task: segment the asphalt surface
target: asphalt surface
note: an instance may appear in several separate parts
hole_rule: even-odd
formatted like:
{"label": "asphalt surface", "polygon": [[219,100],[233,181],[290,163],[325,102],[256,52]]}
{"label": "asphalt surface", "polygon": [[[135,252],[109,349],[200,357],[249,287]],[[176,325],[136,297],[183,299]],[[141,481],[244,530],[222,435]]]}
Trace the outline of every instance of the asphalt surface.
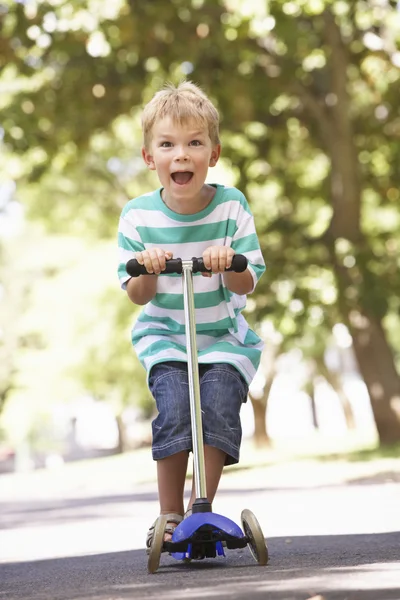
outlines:
{"label": "asphalt surface", "polygon": [[257,515],[267,540],[270,556],[269,566],[259,567],[247,549],[227,551],[227,557],[184,564],[163,553],[159,571],[153,575],[147,574],[147,557],[144,550],[145,533],[159,510],[155,484],[134,484],[109,479],[95,486],[51,485],[45,486],[43,477],[38,485],[8,485],[0,489],[0,600],[99,600],[228,598],[236,599],[261,598],[278,600],[400,600],[400,475],[398,471],[381,471],[375,475],[355,473],[345,481],[327,476],[323,466],[299,478],[300,466],[292,469],[294,485],[290,485],[287,472],[283,477],[284,485],[276,474],[263,469],[225,477],[213,509],[239,523],[242,508],[249,508]]}

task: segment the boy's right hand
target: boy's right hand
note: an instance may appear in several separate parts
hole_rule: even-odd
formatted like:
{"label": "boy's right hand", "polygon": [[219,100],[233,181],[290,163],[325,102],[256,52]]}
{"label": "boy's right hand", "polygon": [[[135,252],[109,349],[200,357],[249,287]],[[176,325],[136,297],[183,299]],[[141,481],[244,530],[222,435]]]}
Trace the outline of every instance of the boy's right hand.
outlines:
{"label": "boy's right hand", "polygon": [[148,273],[157,275],[164,271],[166,267],[166,260],[173,258],[173,253],[169,251],[165,251],[159,248],[151,248],[151,249],[136,253],[135,257],[139,264],[144,265]]}

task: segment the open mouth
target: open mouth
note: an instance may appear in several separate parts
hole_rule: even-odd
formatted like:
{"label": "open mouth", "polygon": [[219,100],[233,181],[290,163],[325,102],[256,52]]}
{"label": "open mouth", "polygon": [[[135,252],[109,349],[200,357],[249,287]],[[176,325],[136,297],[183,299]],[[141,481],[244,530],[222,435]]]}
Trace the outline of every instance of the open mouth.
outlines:
{"label": "open mouth", "polygon": [[171,176],[174,182],[179,185],[184,185],[188,183],[189,183],[193,176],[193,172],[187,171],[179,171],[171,174]]}

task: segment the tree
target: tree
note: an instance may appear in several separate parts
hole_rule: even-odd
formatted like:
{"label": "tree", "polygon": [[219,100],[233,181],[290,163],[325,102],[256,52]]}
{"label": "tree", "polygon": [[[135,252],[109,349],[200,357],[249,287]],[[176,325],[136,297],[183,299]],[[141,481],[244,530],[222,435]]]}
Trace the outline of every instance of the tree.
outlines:
{"label": "tree", "polygon": [[133,305],[123,296],[119,290],[109,289],[101,296],[98,314],[102,314],[103,328],[98,328],[93,336],[93,323],[87,323],[85,328],[80,332],[84,339],[83,343],[87,344],[86,359],[82,363],[74,367],[73,372],[95,398],[111,403],[118,422],[120,441],[119,445],[121,452],[126,448],[123,415],[124,410],[130,405],[134,405],[139,408],[144,416],[148,418],[152,416],[154,409],[154,404],[150,393],[147,388],[145,371],[137,359],[127,335],[133,319]]}
{"label": "tree", "polygon": [[[375,244],[369,239],[368,226],[363,225],[361,218],[362,203],[372,184],[387,198],[388,186],[393,184],[394,173],[387,172],[385,177],[373,177],[374,164],[369,163],[363,170],[359,154],[366,151],[365,144],[366,126],[359,121],[374,110],[379,119],[379,107],[389,106],[385,117],[389,124],[394,122],[395,107],[390,101],[393,93],[390,81],[385,82],[385,89],[378,89],[378,84],[368,66],[368,60],[375,59],[366,47],[355,55],[350,51],[349,36],[352,43],[361,41],[362,33],[358,27],[356,9],[350,7],[347,23],[341,22],[327,7],[316,22],[320,31],[320,48],[324,48],[326,67],[323,74],[325,81],[321,82],[321,76],[314,78],[310,85],[301,84],[298,95],[303,104],[302,118],[306,124],[313,123],[317,142],[330,160],[329,184],[332,215],[328,227],[322,236],[337,281],[338,299],[341,315],[352,334],[355,352],[361,372],[369,392],[380,440],[385,443],[395,442],[400,436],[400,412],[397,407],[400,396],[400,380],[396,370],[392,351],[386,339],[382,322],[387,310],[386,295],[390,289],[383,289],[376,268]],[[378,143],[390,143],[390,125],[378,136],[376,118],[368,123],[375,134],[370,151],[378,152]],[[366,107],[358,105],[355,94],[358,86],[375,91],[377,99]],[[382,61],[387,72],[393,72],[390,52],[380,52],[378,62]],[[394,268],[389,262],[386,269],[378,269],[388,281]],[[382,27],[378,36],[381,44],[386,43]],[[349,26],[347,40],[344,34],[344,24]],[[352,68],[357,71],[358,77],[352,76]],[[332,95],[332,101],[328,101],[328,95]]]}
{"label": "tree", "polygon": [[[259,322],[271,315],[287,328],[282,335],[297,334],[301,339],[303,327],[315,306],[322,305],[326,312],[338,307],[340,318],[350,330],[360,370],[368,388],[381,444],[400,439],[400,383],[392,347],[388,342],[385,324],[398,308],[399,286],[397,271],[399,252],[399,171],[393,167],[399,160],[397,99],[400,74],[395,2],[320,0],[259,2],[243,11],[221,0],[177,0],[167,3],[157,0],[150,3],[125,2],[112,9],[99,2],[96,15],[90,14],[85,4],[32,5],[10,4],[4,18],[2,51],[5,79],[20,75],[21,87],[11,92],[1,111],[7,145],[22,156],[29,156],[32,167],[20,176],[32,180],[63,165],[64,173],[93,151],[91,140],[102,130],[111,130],[120,115],[128,115],[167,78],[176,80],[187,74],[209,91],[221,110],[225,157],[236,175],[237,184],[249,195],[271,275],[262,279],[255,298],[254,315]],[[316,281],[328,283],[326,288],[313,288]],[[277,292],[287,299],[276,301]]]}
{"label": "tree", "polygon": [[19,246],[15,238],[21,225],[21,206],[14,198],[15,186],[11,180],[3,176],[0,180],[0,304],[1,308],[0,317],[0,415],[10,394],[16,387],[15,375],[17,370],[16,363],[16,355],[18,350],[29,343],[28,339],[23,337],[15,324],[17,317],[24,311],[24,307],[28,304],[29,293],[28,286],[18,266]]}
{"label": "tree", "polygon": [[277,372],[277,362],[281,349],[281,339],[277,340],[276,331],[274,336],[270,334],[265,336],[266,340],[266,344],[262,354],[260,367],[255,380],[249,391],[249,398],[252,405],[254,416],[254,432],[253,437],[256,447],[270,446],[270,439],[267,426],[267,416],[268,402],[273,383]]}

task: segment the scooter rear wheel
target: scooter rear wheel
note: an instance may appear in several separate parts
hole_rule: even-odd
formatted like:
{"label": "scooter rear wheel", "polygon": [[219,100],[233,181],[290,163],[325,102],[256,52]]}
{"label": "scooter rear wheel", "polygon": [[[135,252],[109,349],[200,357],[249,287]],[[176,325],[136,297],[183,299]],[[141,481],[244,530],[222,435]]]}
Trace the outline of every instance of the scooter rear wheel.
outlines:
{"label": "scooter rear wheel", "polygon": [[253,557],[259,565],[266,565],[268,562],[268,550],[262,530],[260,525],[254,514],[249,509],[244,509],[241,514],[241,519],[243,530],[248,540],[248,545]]}
{"label": "scooter rear wheel", "polygon": [[150,574],[155,573],[159,566],[161,553],[163,547],[165,530],[167,525],[167,515],[160,515],[158,518],[154,528],[153,538],[149,552],[148,563],[148,571]]}

